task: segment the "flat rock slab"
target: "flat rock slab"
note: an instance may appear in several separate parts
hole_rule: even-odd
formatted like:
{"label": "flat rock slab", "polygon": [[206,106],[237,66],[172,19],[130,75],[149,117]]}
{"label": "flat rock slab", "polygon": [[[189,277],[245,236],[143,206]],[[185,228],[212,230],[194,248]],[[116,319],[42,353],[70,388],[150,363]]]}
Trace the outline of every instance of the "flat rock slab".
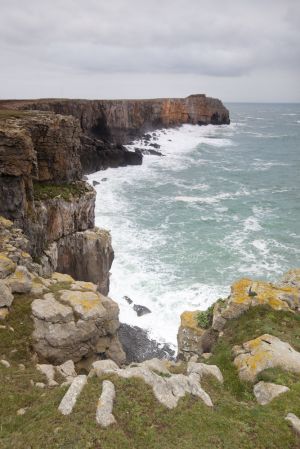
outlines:
{"label": "flat rock slab", "polygon": [[113,404],[115,397],[115,388],[112,382],[105,380],[102,386],[102,392],[97,405],[96,416],[96,422],[103,427],[106,427],[116,422],[116,421],[112,413],[113,408]]}
{"label": "flat rock slab", "polygon": [[87,382],[87,376],[85,375],[78,375],[73,381],[65,395],[62,400],[58,408],[59,411],[64,415],[69,415],[72,411],[81,392]]}
{"label": "flat rock slab", "polygon": [[234,354],[235,356],[234,363],[238,370],[240,379],[247,381],[254,382],[257,375],[262,371],[269,368],[275,368],[277,367],[290,372],[300,373],[300,353],[293,349],[289,343],[282,341],[278,338],[269,334],[265,334],[255,339],[249,341],[240,346],[234,347]]}
{"label": "flat rock slab", "polygon": [[282,394],[290,390],[289,388],[285,386],[267,382],[262,381],[257,383],[254,387],[253,391],[258,403],[262,405],[265,405],[272,401],[273,399]]}

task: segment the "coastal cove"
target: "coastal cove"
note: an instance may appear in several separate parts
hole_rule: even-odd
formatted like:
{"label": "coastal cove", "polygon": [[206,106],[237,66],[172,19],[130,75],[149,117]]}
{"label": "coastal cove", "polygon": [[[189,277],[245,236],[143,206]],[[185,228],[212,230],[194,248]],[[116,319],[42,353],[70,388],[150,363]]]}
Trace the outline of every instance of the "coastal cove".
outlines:
{"label": "coastal cove", "polygon": [[[162,342],[170,342],[175,346],[180,314],[187,309],[205,309],[218,298],[228,296],[231,284],[238,276],[274,281],[290,268],[298,266],[300,250],[298,222],[300,217],[298,185],[300,124],[300,106],[293,104],[229,104],[231,125],[205,126],[184,125],[179,128],[153,132],[151,141],[136,141],[126,148],[153,149],[155,144],[164,156],[144,155],[143,165],[123,167],[97,172],[89,176],[89,182],[96,181],[96,225],[111,230],[115,259],[111,269],[110,294],[119,304],[121,321],[149,329],[152,336]],[[153,312],[139,318],[123,296],[128,296],[136,303],[147,307]]]}

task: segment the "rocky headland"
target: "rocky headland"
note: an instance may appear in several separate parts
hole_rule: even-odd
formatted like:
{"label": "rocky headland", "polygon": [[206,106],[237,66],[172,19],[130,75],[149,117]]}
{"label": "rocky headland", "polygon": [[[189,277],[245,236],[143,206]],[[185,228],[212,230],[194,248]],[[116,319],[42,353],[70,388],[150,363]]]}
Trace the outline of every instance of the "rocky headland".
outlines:
{"label": "rocky headland", "polygon": [[114,167],[142,163],[142,155],[139,151],[130,152],[123,146],[134,139],[156,129],[178,126],[186,123],[203,125],[212,124],[230,124],[229,112],[220,100],[200,95],[192,95],[186,98],[170,98],[143,100],[86,100],[52,99],[28,100],[0,100],[0,109],[13,110],[34,110],[52,112],[56,114],[75,117],[82,132],[80,139],[80,147],[79,151],[82,168],[85,174],[109,167]]}

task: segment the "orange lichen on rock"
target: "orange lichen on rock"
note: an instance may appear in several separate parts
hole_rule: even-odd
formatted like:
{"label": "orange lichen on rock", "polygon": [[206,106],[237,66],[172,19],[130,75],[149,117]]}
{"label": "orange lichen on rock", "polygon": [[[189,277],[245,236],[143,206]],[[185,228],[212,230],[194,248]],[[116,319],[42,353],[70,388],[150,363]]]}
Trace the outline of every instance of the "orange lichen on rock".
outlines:
{"label": "orange lichen on rock", "polygon": [[187,328],[191,329],[197,333],[198,335],[202,335],[204,333],[204,329],[200,328],[197,320],[197,316],[199,312],[198,310],[194,311],[186,311],[181,314],[181,325],[183,328]]}
{"label": "orange lichen on rock", "polygon": [[[258,305],[268,305],[276,310],[286,310],[290,308],[289,303],[293,302],[297,307],[299,304],[299,291],[297,288],[288,286],[281,287],[273,285],[273,284],[261,281],[252,281],[249,279],[241,279],[233,284],[231,289],[230,302],[237,304],[248,304],[253,306]],[[286,300],[289,296],[289,301]]]}

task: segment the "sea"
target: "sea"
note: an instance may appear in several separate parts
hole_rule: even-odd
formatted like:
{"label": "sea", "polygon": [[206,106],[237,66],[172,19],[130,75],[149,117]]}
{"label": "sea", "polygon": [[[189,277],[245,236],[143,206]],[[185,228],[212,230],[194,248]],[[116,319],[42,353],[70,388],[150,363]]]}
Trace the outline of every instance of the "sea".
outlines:
{"label": "sea", "polygon": [[[127,147],[131,150],[135,148],[154,149],[149,143],[158,145],[163,156],[145,155],[142,166],[128,166],[96,172],[89,176],[89,182],[98,181],[96,203],[96,225],[110,230],[115,256],[111,271],[109,296],[120,304],[120,321],[147,329],[151,338],[175,347],[180,315],[185,310],[206,310],[216,299],[229,296],[231,283],[240,278],[247,277],[275,282],[288,270],[300,266],[300,104],[237,104],[226,104],[230,112],[231,124],[218,126],[184,125],[174,129],[163,129],[151,133],[151,141],[137,140]],[[133,308],[135,303],[150,308],[151,313],[138,317]],[[133,303],[127,303],[125,296],[129,297]]]}

